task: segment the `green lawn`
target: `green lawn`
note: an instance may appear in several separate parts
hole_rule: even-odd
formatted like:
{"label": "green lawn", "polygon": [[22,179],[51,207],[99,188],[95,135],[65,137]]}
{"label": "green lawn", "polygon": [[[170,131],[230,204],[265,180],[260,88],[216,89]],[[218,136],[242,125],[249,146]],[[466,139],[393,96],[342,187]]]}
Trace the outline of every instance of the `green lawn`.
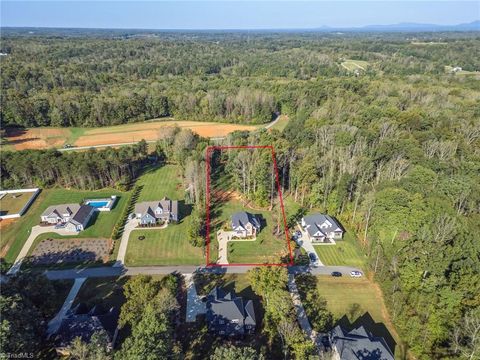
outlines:
{"label": "green lawn", "polygon": [[[206,263],[203,254],[203,248],[198,247],[194,247],[189,243],[188,236],[188,230],[190,218],[186,217],[178,224],[170,223],[166,229],[157,229],[135,230],[131,233],[128,245],[125,261],[128,266],[167,265],[202,265]],[[145,236],[145,240],[139,240],[138,236]]]}
{"label": "green lawn", "polygon": [[130,193],[111,189],[105,189],[97,191],[88,191],[70,190],[55,188],[56,189],[43,190],[25,215],[1,231],[1,247],[10,246],[5,258],[6,262],[13,262],[20,251],[28,236],[32,227],[39,224],[41,214],[48,206],[67,203],[80,203],[83,199],[90,198],[99,198],[117,195],[118,199],[112,211],[108,212],[99,212],[92,221],[91,225],[85,230],[81,232],[77,237],[97,237],[110,238],[112,230],[123,209],[126,205]]}
{"label": "green lawn", "polygon": [[162,167],[150,169],[140,176],[136,184],[143,187],[139,196],[137,202],[150,201],[159,200],[166,196],[167,197],[174,200],[184,200],[184,192],[182,184],[182,169],[177,165],[170,165],[170,164]]}
{"label": "green lawn", "polygon": [[31,198],[35,193],[33,192],[23,192],[19,193],[8,193],[3,196],[0,201],[0,213],[3,215],[18,214],[20,211]]}
{"label": "green lawn", "polygon": [[360,318],[359,322],[363,322],[366,311],[376,323],[380,323],[386,326],[388,332],[381,326],[372,327],[371,330],[375,330],[379,336],[388,337],[388,333],[394,338],[396,343],[400,343],[399,338],[393,326],[387,317],[389,316],[383,300],[381,292],[377,286],[366,278],[361,278],[355,279],[348,277],[336,278],[325,276],[317,276],[317,288],[319,295],[327,301],[327,308],[333,313],[336,321],[346,315],[351,323]]}
{"label": "green lawn", "polygon": [[363,268],[365,264],[366,259],[365,255],[363,255],[359,245],[353,234],[347,232],[342,240],[337,241],[335,245],[315,245],[314,247],[318,256],[324,265],[345,265]]}

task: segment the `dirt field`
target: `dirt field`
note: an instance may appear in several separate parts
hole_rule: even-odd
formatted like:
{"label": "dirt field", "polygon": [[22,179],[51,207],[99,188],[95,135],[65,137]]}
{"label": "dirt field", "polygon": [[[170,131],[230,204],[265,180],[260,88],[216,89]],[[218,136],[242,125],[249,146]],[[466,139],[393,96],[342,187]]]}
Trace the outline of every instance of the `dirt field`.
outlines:
{"label": "dirt field", "polygon": [[34,149],[41,149],[62,146],[66,139],[70,134],[70,129],[54,128],[31,128],[33,129],[21,130],[11,130],[7,131],[8,145],[12,146],[15,150]]}
{"label": "dirt field", "polygon": [[[104,145],[140,141],[141,139],[150,140],[157,140],[162,128],[174,126],[191,130],[203,137],[223,137],[236,130],[244,130],[251,131],[256,129],[260,126],[230,124],[210,122],[186,121],[177,121],[169,120],[167,121],[151,121],[114,126],[102,128],[85,129],[72,145],[77,146],[85,146]],[[42,149],[56,147],[62,147],[68,140],[72,138],[72,130],[68,128],[34,128],[22,130],[10,130],[7,134],[8,145],[4,148],[17,150],[32,149]]]}

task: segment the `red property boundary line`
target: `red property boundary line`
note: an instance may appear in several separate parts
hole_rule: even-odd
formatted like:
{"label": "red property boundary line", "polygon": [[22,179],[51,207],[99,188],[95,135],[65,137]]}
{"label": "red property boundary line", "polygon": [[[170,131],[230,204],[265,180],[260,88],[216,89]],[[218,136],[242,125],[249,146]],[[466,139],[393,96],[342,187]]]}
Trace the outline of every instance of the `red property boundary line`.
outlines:
{"label": "red property boundary line", "polygon": [[[294,264],[291,246],[289,238],[282,193],[279,180],[279,175],[274,148],[270,145],[263,146],[208,146],[206,149],[206,222],[206,267],[247,266],[291,266]],[[224,264],[210,263],[210,187],[211,163],[210,165],[211,155],[214,150],[228,150],[230,149],[270,149],[271,151],[275,174],[276,184],[280,200],[281,211],[282,213],[286,240],[289,253],[289,257],[290,261],[287,263],[240,263]]]}

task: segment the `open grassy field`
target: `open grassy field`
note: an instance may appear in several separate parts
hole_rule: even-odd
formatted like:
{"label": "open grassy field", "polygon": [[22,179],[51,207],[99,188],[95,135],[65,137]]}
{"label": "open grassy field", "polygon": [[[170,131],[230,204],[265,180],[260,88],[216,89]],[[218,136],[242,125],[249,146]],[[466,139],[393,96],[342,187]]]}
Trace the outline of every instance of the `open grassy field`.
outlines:
{"label": "open grassy field", "polygon": [[6,193],[0,200],[0,215],[18,214],[25,205],[35,194],[34,192],[21,192],[17,193]]}
{"label": "open grassy field", "polygon": [[284,130],[288,123],[289,119],[287,115],[280,115],[280,116],[277,122],[272,126],[268,129],[273,129],[277,130],[281,132]]}
{"label": "open grassy field", "polygon": [[445,66],[445,72],[450,73],[452,73],[458,76],[477,75],[475,76],[480,77],[480,71],[470,71],[462,70],[454,72],[451,71],[453,71],[453,67],[451,66]]}
{"label": "open grassy field", "polygon": [[370,64],[366,61],[356,60],[346,60],[342,62],[341,65],[343,67],[349,71],[361,70],[365,71]]}
{"label": "open grassy field", "polygon": [[79,203],[86,198],[99,198],[114,195],[118,195],[118,200],[114,208],[109,212],[97,212],[93,219],[90,226],[79,234],[77,237],[91,238],[96,237],[110,238],[112,230],[117,220],[127,203],[130,193],[121,192],[113,189],[105,189],[97,191],[87,191],[69,190],[56,188],[42,191],[29,210],[27,214],[16,221],[7,227],[1,230],[0,242],[2,249],[2,254],[7,262],[13,262],[27,239],[32,227],[39,224],[41,214],[48,206],[67,203]]}
{"label": "open grassy field", "polygon": [[[190,218],[186,217],[177,224],[169,224],[167,228],[163,229],[149,229],[143,230],[141,229],[132,231],[130,236],[125,261],[128,266],[167,265],[205,265],[205,260],[203,254],[203,248],[198,247],[194,247],[189,243],[188,232]],[[139,236],[144,236],[144,240],[138,240]]]}
{"label": "open grassy field", "polygon": [[315,245],[314,247],[318,256],[324,265],[345,265],[364,268],[366,257],[362,252],[358,243],[353,234],[347,232],[342,240],[337,241],[335,245]]}
{"label": "open grassy field", "polygon": [[189,129],[203,137],[223,137],[234,131],[241,130],[252,131],[262,126],[244,125],[211,122],[191,121],[180,121],[155,119],[149,121],[97,128],[62,128],[44,127],[25,129],[7,130],[6,143],[2,148],[13,150],[34,149],[57,148],[61,147],[66,144],[77,146],[88,146],[113,144],[133,142],[137,142],[143,139],[148,140],[157,140],[162,131],[162,128],[176,126],[186,129]]}
{"label": "open grassy field", "polygon": [[136,184],[143,187],[142,188],[137,202],[160,200],[165,196],[171,199],[178,200],[182,200],[184,197],[184,191],[182,187],[182,169],[177,165],[166,165],[159,168],[153,168],[144,173],[137,181]]}

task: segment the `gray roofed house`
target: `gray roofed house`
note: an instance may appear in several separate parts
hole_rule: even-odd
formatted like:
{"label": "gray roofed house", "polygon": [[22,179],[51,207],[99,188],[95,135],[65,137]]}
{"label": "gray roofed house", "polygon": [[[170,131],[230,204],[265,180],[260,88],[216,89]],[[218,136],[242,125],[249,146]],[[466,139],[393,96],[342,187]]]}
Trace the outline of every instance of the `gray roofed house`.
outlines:
{"label": "gray roofed house", "polygon": [[338,360],[357,360],[361,359],[366,360],[394,360],[394,355],[385,341],[383,337],[375,337],[364,328],[364,326],[360,326],[350,331],[345,331],[339,324],[330,332],[330,340],[333,352],[333,359]]}
{"label": "gray roofed house", "polygon": [[108,311],[104,311],[97,306],[95,306],[89,310],[84,304],[79,304],[71,309],[63,319],[60,326],[54,336],[54,341],[56,350],[59,355],[69,355],[69,346],[76,337],[80,337],[85,342],[89,342],[93,334],[100,331],[105,331],[107,335],[109,343],[109,349],[113,349],[118,331],[117,326],[118,324],[119,312],[117,308],[113,307]]}
{"label": "gray roofed house", "polygon": [[64,229],[74,232],[82,231],[86,228],[90,220],[96,209],[90,205],[68,204],[61,204],[48,207],[41,215],[41,222],[49,224],[64,224]]}
{"label": "gray roofed house", "polygon": [[73,216],[80,208],[80,204],[62,204],[58,205],[54,205],[49,207],[42,213],[41,217],[41,221],[47,223],[54,224],[61,223],[65,223],[69,221]]}
{"label": "gray roofed house", "polygon": [[336,220],[330,216],[325,214],[312,214],[304,217],[301,222],[304,229],[306,231],[309,238],[312,242],[329,242],[332,240],[338,240],[342,239],[344,231],[343,227]]}
{"label": "gray roofed house", "polygon": [[76,231],[80,231],[84,230],[87,226],[90,220],[96,209],[89,205],[81,205],[77,212],[73,216],[66,224],[65,227],[67,230]]}
{"label": "gray roofed house", "polygon": [[169,199],[165,197],[163,199],[158,201],[154,201],[142,202],[135,205],[134,213],[136,217],[142,225],[151,225],[155,224],[159,221],[163,221],[167,222],[172,221],[179,221],[179,206],[178,201]]}
{"label": "gray roofed house", "polygon": [[254,308],[252,300],[245,301],[240,297],[236,296],[234,292],[225,292],[222,288],[215,287],[207,297],[206,308],[206,318],[209,330],[220,335],[229,336],[239,336],[247,334],[251,334],[255,332],[256,324],[256,320]]}
{"label": "gray roofed house", "polygon": [[243,211],[236,213],[232,215],[231,226],[237,237],[242,237],[255,236],[261,227],[260,219],[256,215]]}

